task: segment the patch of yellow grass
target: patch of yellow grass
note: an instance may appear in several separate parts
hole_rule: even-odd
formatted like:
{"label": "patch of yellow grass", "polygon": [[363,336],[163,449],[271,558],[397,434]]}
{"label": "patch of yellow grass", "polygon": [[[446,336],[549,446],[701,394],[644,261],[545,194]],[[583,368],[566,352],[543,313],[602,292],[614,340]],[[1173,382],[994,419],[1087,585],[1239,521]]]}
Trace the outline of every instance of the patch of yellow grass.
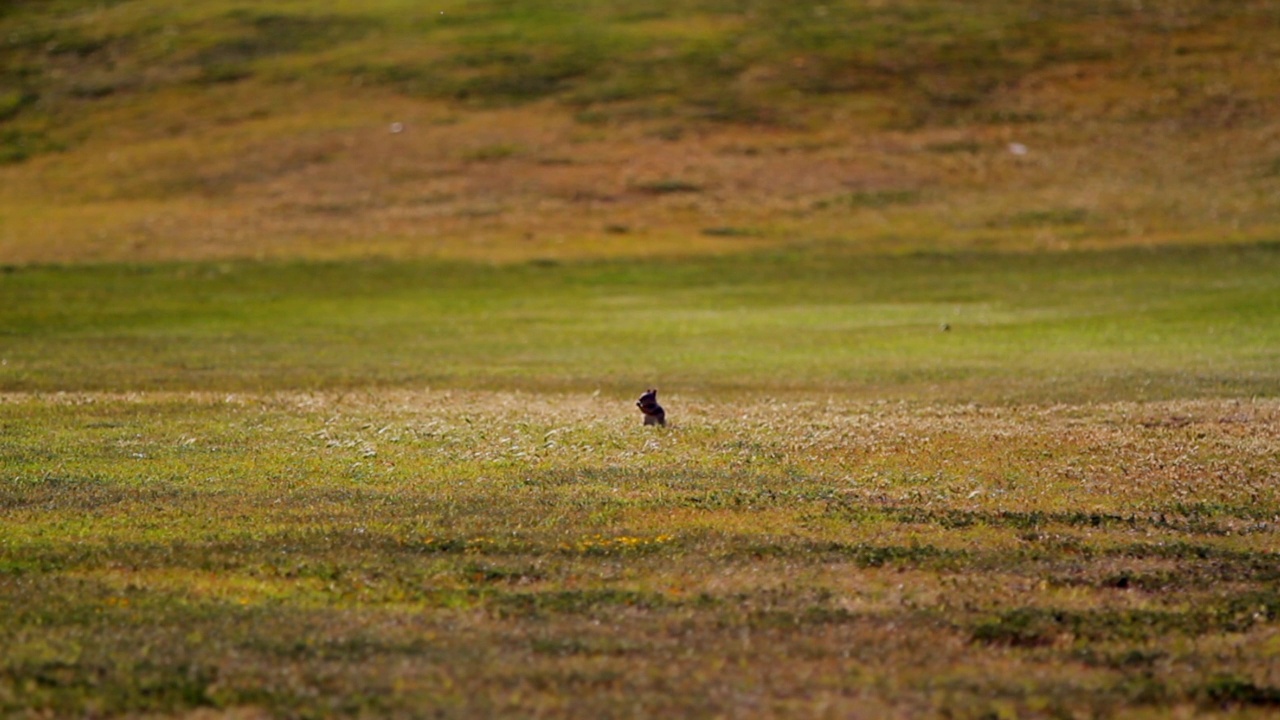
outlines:
{"label": "patch of yellow grass", "polygon": [[[662,120],[599,125],[582,124],[557,104],[469,111],[366,89],[352,93],[249,82],[197,91],[176,89],[102,109],[78,131],[88,139],[71,150],[0,169],[0,261],[12,263],[253,258],[442,257],[500,261],[724,253],[806,241],[836,242],[871,252],[967,249],[1046,250],[1185,242],[1238,242],[1273,236],[1280,223],[1273,200],[1276,180],[1263,177],[1258,158],[1280,157],[1280,138],[1269,125],[1217,126],[1197,132],[1095,121],[885,131],[844,124],[840,108],[826,110],[829,120],[789,129],[698,126],[664,138]],[[1046,78],[1058,98],[1065,87]]]}
{"label": "patch of yellow grass", "polygon": [[243,574],[178,568],[148,569],[105,568],[89,572],[68,573],[68,577],[96,581],[107,593],[101,602],[105,608],[126,608],[137,603],[130,597],[142,593],[154,593],[184,597],[198,601],[211,601],[237,605],[255,605],[285,598],[296,598],[324,592],[325,582],[316,578],[251,577]]}

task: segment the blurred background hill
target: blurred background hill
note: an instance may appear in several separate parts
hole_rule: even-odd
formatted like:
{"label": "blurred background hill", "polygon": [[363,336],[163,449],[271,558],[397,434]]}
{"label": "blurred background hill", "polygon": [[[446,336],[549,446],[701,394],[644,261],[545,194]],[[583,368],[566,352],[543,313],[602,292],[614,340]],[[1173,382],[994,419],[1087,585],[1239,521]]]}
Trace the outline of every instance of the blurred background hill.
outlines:
{"label": "blurred background hill", "polygon": [[778,244],[834,244],[868,252],[951,251],[969,249],[1051,250],[1170,243],[1225,243],[1276,239],[1280,216],[1280,5],[1270,0],[975,0],[836,0],[820,3],[763,0],[571,0],[311,1],[11,0],[0,6],[0,263],[287,257],[434,256],[505,260],[725,252]]}

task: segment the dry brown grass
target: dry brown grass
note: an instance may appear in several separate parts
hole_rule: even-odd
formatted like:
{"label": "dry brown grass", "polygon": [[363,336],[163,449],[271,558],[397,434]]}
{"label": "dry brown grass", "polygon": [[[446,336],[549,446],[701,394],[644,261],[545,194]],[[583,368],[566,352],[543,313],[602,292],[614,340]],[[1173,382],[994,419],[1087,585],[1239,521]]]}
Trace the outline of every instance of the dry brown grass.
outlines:
{"label": "dry brown grass", "polygon": [[[1259,0],[1231,4],[1186,0],[1154,7],[1102,0],[1054,5],[998,0],[971,13],[929,0],[874,6],[838,2],[813,11],[774,1],[747,8],[653,5],[541,6],[521,15],[500,4],[450,4],[435,12],[393,3],[280,6],[267,13],[217,1],[176,8],[139,1],[107,7],[21,8],[6,24],[15,64],[0,95],[7,151],[31,158],[0,167],[0,263],[240,258],[445,256],[489,260],[709,253],[811,241],[834,242],[874,252],[979,248],[1049,250],[1141,244],[1238,242],[1276,237],[1280,171],[1274,7]],[[849,23],[857,42],[833,42],[830,22]]]}
{"label": "dry brown grass", "polygon": [[[1268,174],[1265,158],[1280,157],[1280,133],[1273,124],[1218,124],[1196,129],[1087,120],[1019,125],[975,125],[892,132],[843,124],[837,111],[829,123],[795,128],[696,126],[668,136],[661,122],[583,124],[555,105],[460,112],[446,105],[366,91],[351,99],[325,91],[283,88],[266,95],[235,85],[196,95],[164,95],[141,107],[121,107],[110,129],[75,150],[0,169],[0,202],[9,208],[0,235],[0,258],[13,263],[39,262],[368,256],[465,258],[491,260],[716,253],[808,241],[834,242],[872,252],[971,249],[1071,249],[1141,244],[1239,242],[1275,236],[1277,176]],[[129,128],[134,116],[172,116],[172,130],[161,136],[137,137]]]}

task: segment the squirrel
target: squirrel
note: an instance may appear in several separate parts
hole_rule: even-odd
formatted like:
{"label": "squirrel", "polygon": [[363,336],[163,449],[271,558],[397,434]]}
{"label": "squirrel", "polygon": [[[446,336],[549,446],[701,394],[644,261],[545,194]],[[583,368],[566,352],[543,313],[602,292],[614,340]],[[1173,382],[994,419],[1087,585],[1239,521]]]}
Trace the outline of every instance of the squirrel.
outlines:
{"label": "squirrel", "polygon": [[658,403],[656,398],[657,394],[657,389],[649,389],[637,400],[636,405],[644,415],[644,425],[665,425],[665,411]]}

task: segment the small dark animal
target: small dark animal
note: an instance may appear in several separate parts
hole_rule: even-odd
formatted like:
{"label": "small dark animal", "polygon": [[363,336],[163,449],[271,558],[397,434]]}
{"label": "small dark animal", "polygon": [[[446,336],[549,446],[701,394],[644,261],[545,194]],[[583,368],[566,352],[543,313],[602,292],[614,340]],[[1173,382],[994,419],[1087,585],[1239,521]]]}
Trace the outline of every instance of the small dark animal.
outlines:
{"label": "small dark animal", "polygon": [[665,425],[665,412],[656,399],[657,393],[657,389],[649,389],[640,397],[636,404],[644,415],[644,425]]}

